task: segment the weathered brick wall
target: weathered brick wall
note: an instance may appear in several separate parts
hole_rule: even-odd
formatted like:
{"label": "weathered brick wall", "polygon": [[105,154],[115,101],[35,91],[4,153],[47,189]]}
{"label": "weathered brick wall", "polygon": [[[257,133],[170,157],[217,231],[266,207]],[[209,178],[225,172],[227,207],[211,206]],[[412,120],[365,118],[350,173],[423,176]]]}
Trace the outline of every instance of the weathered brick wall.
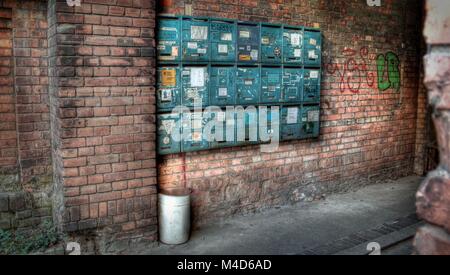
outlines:
{"label": "weathered brick wall", "polygon": [[[2,85],[6,85],[2,88],[1,109],[2,117],[0,131],[2,131],[0,147],[0,162],[4,174],[13,172],[20,175],[20,181],[27,189],[36,189],[36,186],[48,184],[51,179],[51,162],[49,129],[50,130],[48,105],[47,48],[47,22],[46,1],[1,1],[1,7],[4,25],[2,29],[2,56],[6,56],[2,60]],[[9,185],[3,184],[3,189],[13,190],[21,187]]]}
{"label": "weathered brick wall", "polygon": [[55,216],[61,223],[65,232],[74,232],[104,228],[117,239],[125,237],[156,239],[156,171],[155,150],[154,43],[155,9],[153,1],[135,0],[82,0],[82,7],[69,7],[65,1],[51,0],[49,4],[50,29],[49,34],[50,47],[51,119],[53,138],[55,185],[60,194],[55,197]]}
{"label": "weathered brick wall", "polygon": [[[179,14],[192,10],[192,15],[201,16],[223,17],[245,20],[263,21],[320,27],[323,32],[323,65],[321,103],[321,137],[317,140],[283,142],[275,153],[261,153],[259,146],[239,147],[178,155],[162,156],[159,161],[159,183],[162,188],[183,185],[193,188],[193,212],[197,224],[214,217],[224,217],[234,213],[251,211],[274,205],[295,201],[316,199],[327,193],[340,191],[389,178],[393,178],[413,173],[417,117],[419,73],[420,21],[420,1],[382,1],[382,7],[368,7],[365,0],[342,1],[240,1],[234,0],[208,1],[192,1],[161,1],[160,12]],[[399,89],[383,87],[383,83],[378,84],[376,58],[390,51],[398,57],[401,80]]]}
{"label": "weathered brick wall", "polygon": [[[82,7],[69,7],[64,0],[0,0],[0,180],[0,191],[15,191],[0,194],[0,228],[30,227],[49,217],[51,207],[56,225],[66,232],[111,236],[128,244],[130,238],[154,240],[156,236],[157,182],[161,188],[183,185],[193,188],[193,207],[195,223],[295,201],[319,199],[328,193],[341,191],[379,180],[411,174],[420,170],[426,102],[420,88],[419,57],[420,1],[382,1],[382,7],[368,7],[364,0],[256,1],[221,0],[194,1],[182,0],[160,1],[162,12],[182,14],[191,6],[194,15],[200,15],[321,27],[324,35],[322,88],[321,137],[317,140],[283,142],[275,153],[262,153],[259,146],[238,147],[162,157],[158,158],[158,176],[155,149],[155,70],[154,49],[155,1],[139,0],[82,0]],[[392,83],[378,81],[376,58],[391,51],[399,59],[400,89],[381,87]],[[97,242],[103,252],[110,249],[108,240]]]}
{"label": "weathered brick wall", "polygon": [[27,0],[25,1],[9,1],[13,7],[13,15],[14,49],[16,108],[19,148],[19,163],[21,170],[21,179],[24,184],[31,185],[35,183],[44,184],[50,183],[51,179],[50,125],[49,120],[48,97],[48,75],[47,52],[47,1],[39,1]]}
{"label": "weathered brick wall", "polygon": [[18,167],[17,163],[18,157],[15,108],[14,85],[13,47],[12,34],[12,9],[0,4],[0,87],[0,113],[1,117],[0,122],[0,191],[8,189],[13,189],[18,180]]}
{"label": "weathered brick wall", "polygon": [[0,121],[0,228],[4,229],[17,228],[26,230],[38,225],[44,220],[51,220],[51,175],[50,130],[48,103],[47,24],[47,6],[46,1],[35,1],[31,0],[19,1],[6,0],[0,2],[0,55],[1,60]]}

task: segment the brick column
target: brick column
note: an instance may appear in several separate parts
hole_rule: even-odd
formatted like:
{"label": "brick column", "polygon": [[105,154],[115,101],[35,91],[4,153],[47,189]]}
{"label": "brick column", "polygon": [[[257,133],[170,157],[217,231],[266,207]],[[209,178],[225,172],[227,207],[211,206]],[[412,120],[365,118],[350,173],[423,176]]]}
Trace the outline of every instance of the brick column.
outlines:
{"label": "brick column", "polygon": [[12,8],[4,7],[0,2],[0,87],[0,139],[0,192],[4,189],[9,190],[13,186],[17,180],[18,166],[18,153],[17,146],[16,123],[15,106],[14,83],[13,49],[12,20]]}
{"label": "brick column", "polygon": [[435,0],[428,0],[426,4],[427,13],[424,34],[430,50],[425,58],[425,84],[429,90],[428,99],[434,110],[433,117],[439,146],[440,158],[439,168],[428,175],[417,193],[417,212],[428,224],[418,230],[415,240],[415,246],[417,254],[443,254],[450,255],[450,95],[450,6],[445,1]]}
{"label": "brick column", "polygon": [[81,230],[91,230],[97,233],[106,232],[115,239],[141,239],[154,240],[156,236],[156,197],[155,126],[154,70],[155,66],[154,31],[155,20],[154,1],[142,0],[96,0],[82,1],[82,7],[69,7],[64,0],[49,0],[50,91],[53,159],[57,194],[55,198],[55,218],[65,232],[77,232]]}
{"label": "brick column", "polygon": [[[47,32],[46,3],[42,1],[23,0],[25,1],[4,1],[0,3],[0,83],[2,87],[0,94],[0,111],[1,115],[0,128],[0,164],[1,170],[0,175],[11,174],[20,174],[20,185],[17,178],[14,185],[17,190],[23,189],[29,191],[43,189],[51,183],[51,169],[48,101],[47,52]],[[13,188],[2,188],[11,191]]]}
{"label": "brick column", "polygon": [[43,221],[51,221],[51,216],[52,173],[51,168],[50,129],[48,102],[48,74],[47,51],[47,1],[21,0],[23,1],[0,1],[0,213],[0,229],[28,230],[37,226]]}
{"label": "brick column", "polygon": [[51,168],[50,129],[48,99],[48,71],[47,48],[47,7],[45,1],[37,1],[28,0],[24,1],[10,1],[13,13],[13,24],[14,66],[16,102],[16,110],[18,134],[18,141],[20,172],[22,184],[26,190],[45,189],[51,182]]}

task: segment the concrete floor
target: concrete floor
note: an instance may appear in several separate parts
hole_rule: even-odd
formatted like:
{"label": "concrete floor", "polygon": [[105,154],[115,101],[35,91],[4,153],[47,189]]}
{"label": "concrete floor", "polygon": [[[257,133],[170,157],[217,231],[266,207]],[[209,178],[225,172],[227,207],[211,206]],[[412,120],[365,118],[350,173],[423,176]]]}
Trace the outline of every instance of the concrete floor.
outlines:
{"label": "concrete floor", "polygon": [[411,255],[414,248],[413,245],[413,238],[411,238],[406,241],[402,242],[391,247],[383,251],[382,250],[382,255]]}
{"label": "concrete floor", "polygon": [[380,225],[415,212],[415,195],[422,178],[411,176],[394,181],[368,186],[352,193],[331,195],[322,201],[298,204],[269,210],[262,213],[245,216],[234,217],[224,222],[218,222],[194,231],[189,242],[178,246],[171,246],[160,244],[155,247],[147,249],[144,254],[179,254],[183,255],[210,254],[228,255],[255,254],[259,255],[278,254],[297,254],[304,249],[327,243],[360,231],[370,229]]}

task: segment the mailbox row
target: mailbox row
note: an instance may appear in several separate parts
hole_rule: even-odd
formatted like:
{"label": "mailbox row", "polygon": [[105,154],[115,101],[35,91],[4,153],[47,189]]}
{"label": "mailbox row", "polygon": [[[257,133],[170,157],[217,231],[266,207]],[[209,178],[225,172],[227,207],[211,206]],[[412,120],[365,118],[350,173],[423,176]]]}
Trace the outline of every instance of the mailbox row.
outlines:
{"label": "mailbox row", "polygon": [[321,73],[319,68],[290,67],[284,66],[226,66],[212,65],[200,66],[186,65],[182,66],[176,65],[167,65],[158,68],[157,101],[158,112],[165,112],[170,111],[175,107],[180,105],[192,108],[197,104],[203,107],[210,106],[250,105],[286,103],[286,104],[315,103],[320,103],[320,83]]}
{"label": "mailbox row", "polygon": [[201,112],[184,112],[165,114],[157,115],[158,153],[162,155],[236,146],[278,142],[284,141],[319,137],[320,120],[319,122],[320,110],[319,105],[292,105],[290,106],[278,106],[278,111],[270,108],[263,112],[258,108],[239,110],[214,109]]}
{"label": "mailbox row", "polygon": [[175,17],[161,16],[158,21],[157,34],[157,58],[160,63],[169,62],[194,62],[259,63],[302,65],[320,67],[321,63],[321,32],[317,29],[279,24],[243,22],[225,19],[179,16]]}

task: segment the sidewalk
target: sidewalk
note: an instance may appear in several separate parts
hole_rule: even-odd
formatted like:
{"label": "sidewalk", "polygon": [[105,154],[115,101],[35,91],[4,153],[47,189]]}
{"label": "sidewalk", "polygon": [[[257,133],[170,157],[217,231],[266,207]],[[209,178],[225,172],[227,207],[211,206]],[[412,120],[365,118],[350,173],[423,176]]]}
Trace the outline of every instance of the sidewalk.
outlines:
{"label": "sidewalk", "polygon": [[225,222],[215,223],[194,231],[189,242],[178,246],[159,245],[146,250],[143,254],[224,254],[228,255],[251,254],[303,254],[310,249],[335,241],[356,233],[380,227],[380,225],[410,216],[415,212],[415,193],[421,181],[421,177],[411,176],[394,181],[368,186],[352,193],[331,195],[322,201],[307,203],[303,203],[266,211],[262,213],[231,218]]}

